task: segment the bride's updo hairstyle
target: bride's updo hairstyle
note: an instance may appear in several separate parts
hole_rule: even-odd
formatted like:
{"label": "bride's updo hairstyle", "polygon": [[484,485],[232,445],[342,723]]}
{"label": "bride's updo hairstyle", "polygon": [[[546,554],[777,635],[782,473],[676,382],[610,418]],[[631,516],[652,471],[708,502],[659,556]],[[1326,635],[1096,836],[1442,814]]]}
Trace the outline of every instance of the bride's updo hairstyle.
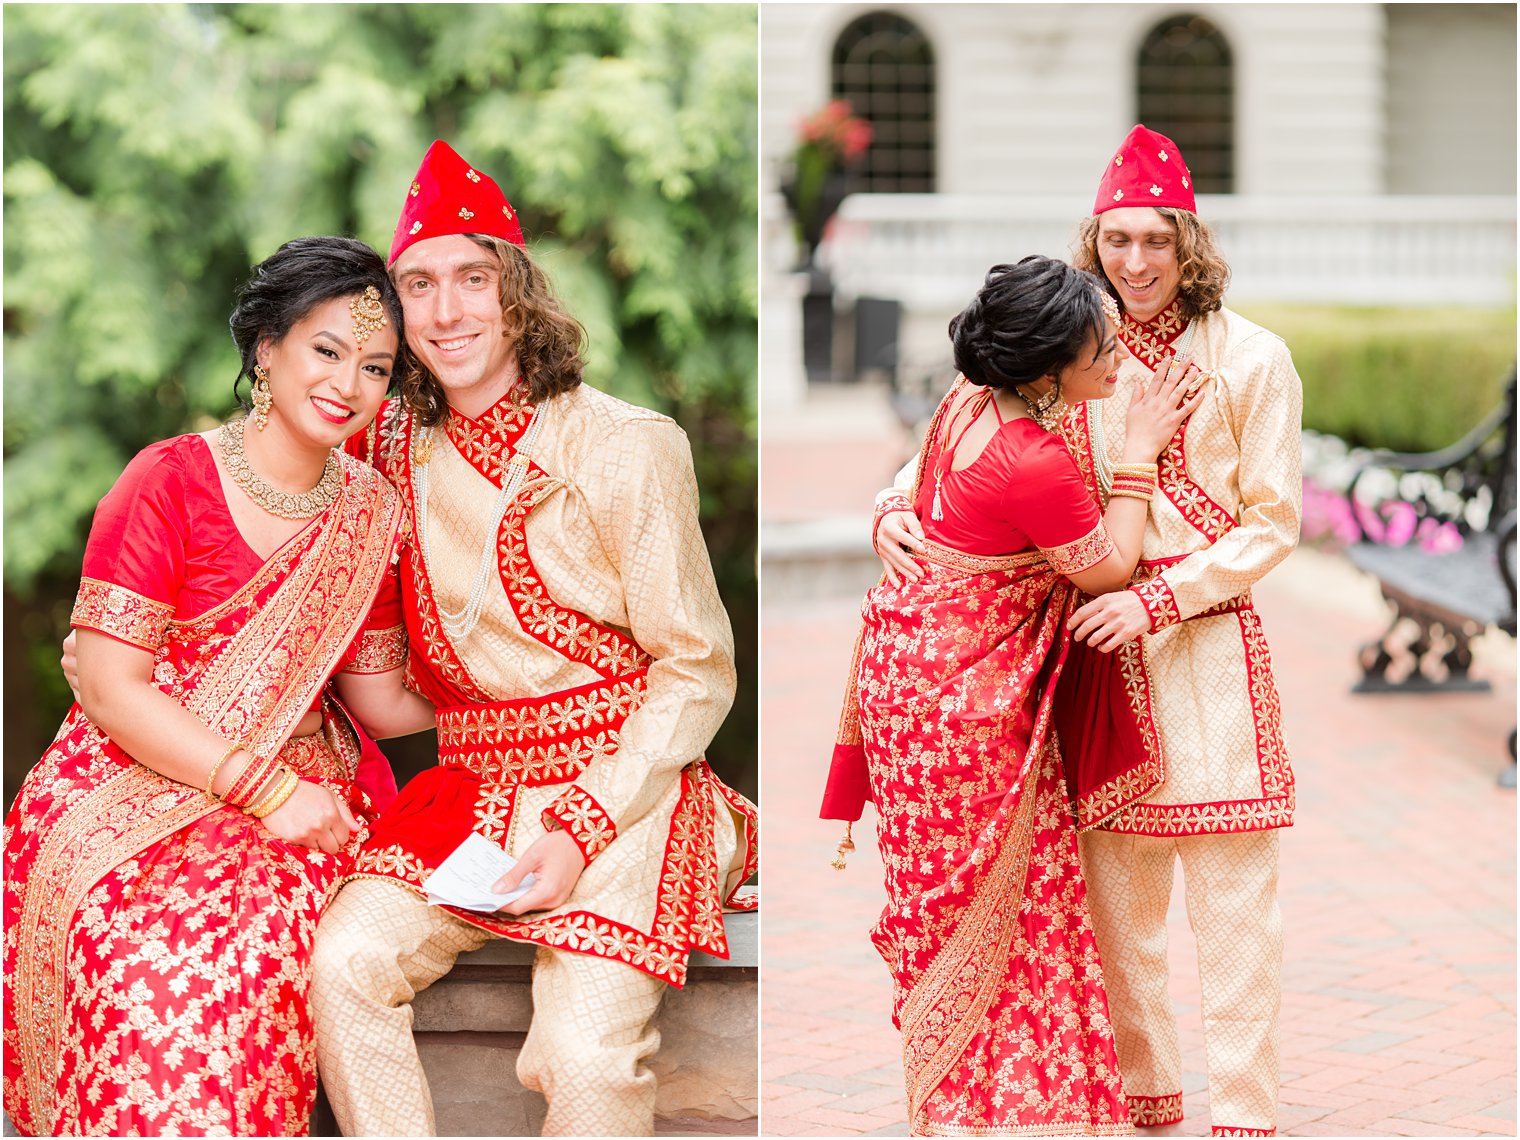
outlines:
{"label": "bride's updo hairstyle", "polygon": [[1013,265],[1002,264],[991,267],[977,296],[949,325],[956,368],[974,384],[1005,390],[1034,383],[1046,376],[1057,376],[1089,346],[1102,344],[1106,333],[1101,287],[1096,278],[1059,260],[1032,254]]}
{"label": "bride's updo hairstyle", "polygon": [[[240,358],[240,370],[234,382],[234,395],[246,410],[251,404],[237,389],[244,379],[252,380],[258,344],[265,337],[277,342],[319,306],[335,298],[362,294],[371,285],[378,291],[390,328],[398,338],[398,356],[406,357],[405,335],[401,302],[381,256],[363,242],[342,236],[309,236],[288,241],[252,269],[250,277],[240,289],[228,324]],[[402,372],[401,359],[392,371],[394,389]]]}

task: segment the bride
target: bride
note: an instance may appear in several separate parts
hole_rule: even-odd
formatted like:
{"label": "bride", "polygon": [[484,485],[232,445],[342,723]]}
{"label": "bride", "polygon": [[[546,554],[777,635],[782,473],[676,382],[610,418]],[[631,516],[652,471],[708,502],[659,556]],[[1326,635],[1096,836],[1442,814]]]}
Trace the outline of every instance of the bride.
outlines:
{"label": "bride", "polygon": [[10,1116],[24,1134],[305,1135],[316,1089],[313,1031],[306,1000],[314,928],[382,801],[395,793],[387,766],[352,718],[378,737],[431,727],[433,707],[400,686],[406,646],[394,569],[402,514],[397,494],[374,470],[337,449],[372,420],[387,392],[402,347],[402,309],[379,255],[351,238],[319,237],[292,240],[254,269],[230,320],[244,375],[252,378],[252,416],[146,447],[96,509],[74,613],[79,697],[41,761],[29,773],[4,824],[4,1096]]}

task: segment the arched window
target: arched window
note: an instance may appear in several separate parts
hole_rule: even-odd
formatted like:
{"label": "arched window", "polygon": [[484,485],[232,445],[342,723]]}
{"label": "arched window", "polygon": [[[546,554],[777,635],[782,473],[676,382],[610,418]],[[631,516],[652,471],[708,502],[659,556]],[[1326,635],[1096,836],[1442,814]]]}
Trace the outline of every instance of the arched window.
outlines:
{"label": "arched window", "polygon": [[1167,19],[1149,31],[1139,50],[1137,73],[1139,122],[1175,140],[1187,160],[1198,193],[1229,193],[1234,191],[1233,63],[1229,44],[1216,26],[1200,16],[1185,15]]}
{"label": "arched window", "polygon": [[864,117],[872,125],[872,141],[863,161],[853,170],[852,190],[879,192],[932,192],[935,188],[935,82],[933,52],[924,34],[912,22],[889,12],[871,12],[852,21],[837,38],[832,55],[831,82],[833,97],[848,101],[857,115]]}

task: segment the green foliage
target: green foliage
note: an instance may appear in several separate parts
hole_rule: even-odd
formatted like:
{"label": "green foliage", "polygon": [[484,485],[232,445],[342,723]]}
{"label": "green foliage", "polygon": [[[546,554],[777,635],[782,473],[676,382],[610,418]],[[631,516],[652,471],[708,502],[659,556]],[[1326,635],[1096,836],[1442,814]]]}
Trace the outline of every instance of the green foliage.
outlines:
{"label": "green foliage", "polygon": [[[386,251],[409,180],[430,140],[441,136],[498,180],[519,211],[526,234],[589,335],[588,380],[615,395],[672,414],[690,434],[703,490],[703,519],[746,671],[755,660],[757,10],[749,5],[11,5],[5,19],[5,590],[47,609],[45,593],[75,579],[92,508],[134,452],[152,440],[199,428],[230,411],[237,365],[225,327],[233,295],[250,266],[291,236],[349,232]],[[755,713],[749,676],[715,754],[753,774]]]}
{"label": "green foliage", "polygon": [[1241,313],[1284,338],[1304,386],[1304,427],[1342,437],[1353,444],[1411,451],[1433,450],[1457,441],[1499,403],[1516,351],[1514,310],[1434,310],[1275,306],[1241,307]]}

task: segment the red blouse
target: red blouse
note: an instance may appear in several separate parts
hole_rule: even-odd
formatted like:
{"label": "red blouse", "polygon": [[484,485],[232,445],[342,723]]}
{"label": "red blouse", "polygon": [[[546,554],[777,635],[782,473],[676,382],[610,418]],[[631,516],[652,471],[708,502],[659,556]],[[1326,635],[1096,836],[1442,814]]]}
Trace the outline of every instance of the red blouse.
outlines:
{"label": "red blouse", "polygon": [[[173,621],[196,619],[228,599],[253,578],[265,562],[245,541],[232,518],[209,445],[200,435],[187,434],[150,445],[135,457],[96,509],[84,557],[82,577],[115,585],[172,608]],[[364,632],[392,629],[402,624],[400,593],[394,566],[383,580]],[[353,663],[363,632],[343,657],[344,668]],[[76,621],[72,623],[116,637],[119,631]],[[143,638],[156,644],[158,637]]]}
{"label": "red blouse", "polygon": [[925,474],[914,507],[928,539],[963,552],[985,556],[1001,556],[1026,551],[1034,547],[1051,552],[1088,537],[1101,523],[1101,513],[1062,440],[1025,417],[1002,422],[980,455],[964,469],[946,471],[940,484],[941,520],[932,518],[936,465],[940,462],[944,440],[935,441],[926,459]]}

